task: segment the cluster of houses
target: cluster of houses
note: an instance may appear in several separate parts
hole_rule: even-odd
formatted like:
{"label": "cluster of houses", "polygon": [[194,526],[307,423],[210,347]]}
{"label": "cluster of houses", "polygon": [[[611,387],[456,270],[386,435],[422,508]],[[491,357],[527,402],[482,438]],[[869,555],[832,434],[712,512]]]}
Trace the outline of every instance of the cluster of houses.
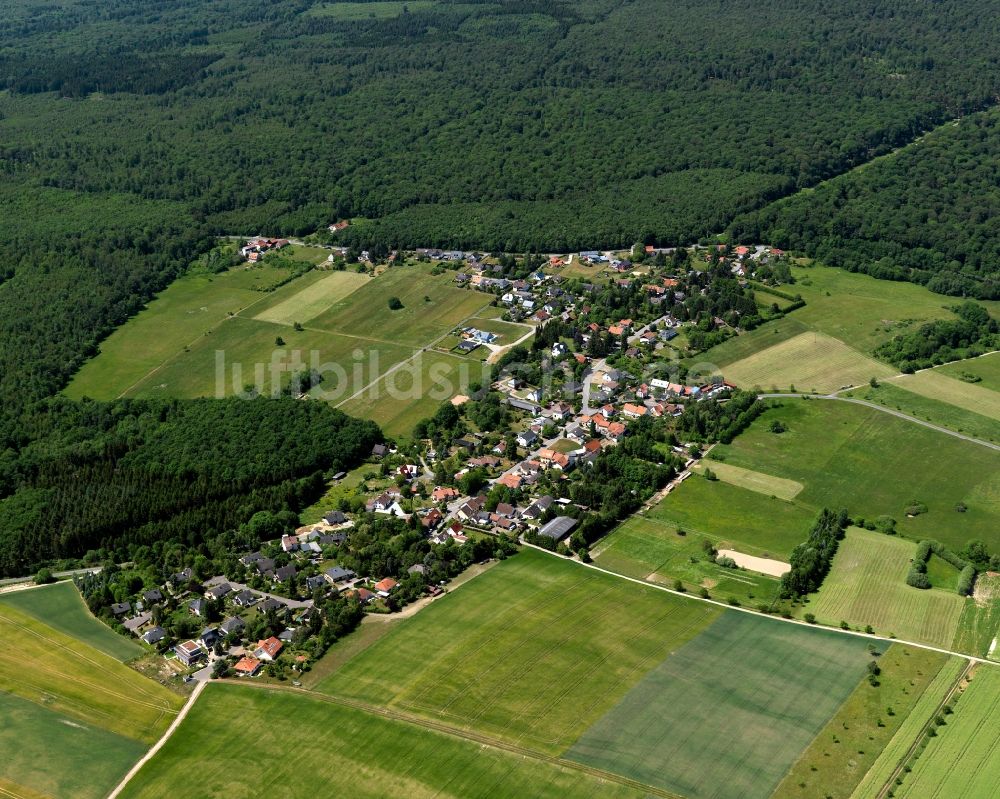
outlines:
{"label": "cluster of houses", "polygon": [[269,251],[282,249],[291,243],[285,239],[275,239],[258,237],[250,240],[240,248],[240,254],[248,263],[256,263]]}

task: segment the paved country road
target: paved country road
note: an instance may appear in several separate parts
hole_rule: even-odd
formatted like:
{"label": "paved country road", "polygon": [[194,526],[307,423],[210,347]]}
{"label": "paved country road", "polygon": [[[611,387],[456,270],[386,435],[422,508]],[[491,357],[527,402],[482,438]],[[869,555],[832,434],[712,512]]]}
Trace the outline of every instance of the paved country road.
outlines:
{"label": "paved country road", "polygon": [[758,395],[760,399],[777,398],[804,398],[816,400],[831,400],[851,403],[865,406],[963,440],[998,451],[1000,451],[1000,445],[975,438],[912,416],[876,403],[854,398],[842,397],[835,394],[821,395],[798,393],[769,393]]}

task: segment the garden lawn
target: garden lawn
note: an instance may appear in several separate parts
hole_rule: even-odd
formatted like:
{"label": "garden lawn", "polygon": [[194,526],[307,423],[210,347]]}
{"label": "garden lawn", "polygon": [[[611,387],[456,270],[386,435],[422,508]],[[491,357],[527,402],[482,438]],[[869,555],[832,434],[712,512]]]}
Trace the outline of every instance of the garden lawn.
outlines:
{"label": "garden lawn", "polygon": [[950,647],[955,637],[965,600],[953,590],[934,588],[921,590],[907,585],[905,580],[916,545],[912,542],[857,528],[849,528],[840,544],[831,569],[819,591],[804,608],[823,623],[834,624],[844,621],[855,627],[872,626],[877,633],[946,648]]}
{"label": "garden lawn", "polygon": [[330,702],[310,694],[256,689],[230,684],[213,684],[206,690],[167,745],[136,775],[122,794],[123,799],[159,799],[176,793],[196,776],[196,786],[183,790],[183,796],[258,796],[263,785],[271,799],[297,799],[304,796],[351,796],[424,799],[477,799],[520,799],[525,796],[553,799],[600,796],[615,799],[641,799],[643,792],[568,768]]}
{"label": "garden lawn", "polygon": [[85,799],[103,799],[130,768],[146,751],[146,744],[79,721],[77,717],[68,715],[13,695],[0,691],[0,754],[0,796],[30,799],[38,797]]}
{"label": "garden lawn", "polygon": [[139,644],[117,633],[94,617],[90,612],[75,586],[70,582],[60,582],[49,586],[0,594],[0,607],[6,605],[27,613],[56,630],[71,636],[120,661],[128,661],[142,654],[144,650]]}
{"label": "garden lawn", "polygon": [[864,640],[815,629],[805,629],[760,616],[729,612],[659,665],[578,740],[566,754],[569,758],[625,775],[694,799],[765,799],[857,685],[870,658]]}
{"label": "garden lawn", "polygon": [[84,364],[64,392],[74,400],[85,396],[108,401],[122,395],[154,369],[179,353],[209,331],[217,328],[228,316],[267,300],[271,295],[262,291],[289,277],[289,269],[270,267],[264,264],[250,268],[238,267],[220,274],[193,273],[179,278],[162,292],[143,310],[112,333],[100,346],[100,353]]}
{"label": "garden lawn", "polygon": [[319,690],[417,714],[501,738],[551,754],[559,754],[650,670],[719,615],[719,609],[644,587],[529,549],[493,568],[402,622],[318,686]]}
{"label": "garden lawn", "polygon": [[[946,662],[961,664],[960,659],[894,643],[877,659],[881,672],[875,686],[863,679],[788,772],[771,799],[811,799],[818,796],[847,799],[936,679]],[[933,697],[940,700],[941,693],[931,692]]]}
{"label": "garden lawn", "polygon": [[980,666],[968,687],[957,701],[954,714],[947,717],[947,725],[938,728],[938,735],[931,740],[895,793],[901,799],[982,799],[995,796],[1000,775],[1000,668]]}
{"label": "garden lawn", "polygon": [[[814,508],[847,508],[853,516],[871,519],[885,514],[897,519],[899,532],[913,539],[934,538],[959,551],[972,539],[982,539],[992,551],[1000,550],[1000,453],[871,408],[838,401],[790,399],[766,411],[729,445],[714,447],[711,457],[734,465],[801,482],[805,487],[794,502]],[[905,512],[914,500],[924,504],[928,511],[908,519]],[[779,435],[768,431],[771,423],[779,419],[788,429]],[[966,512],[955,511],[962,504]]]}
{"label": "garden lawn", "polygon": [[40,704],[52,712],[67,716],[84,725],[95,727],[148,744],[154,742],[174,718],[182,703],[182,698],[116,660],[10,606],[2,605],[0,609],[0,638],[4,645],[0,652],[0,690]]}
{"label": "garden lawn", "polygon": [[[473,290],[454,288],[451,274],[434,276],[420,266],[405,266],[390,269],[304,324],[308,327],[402,343],[414,347],[426,346],[484,308],[490,302],[491,296]],[[404,304],[400,310],[390,310],[387,300],[395,296]]]}

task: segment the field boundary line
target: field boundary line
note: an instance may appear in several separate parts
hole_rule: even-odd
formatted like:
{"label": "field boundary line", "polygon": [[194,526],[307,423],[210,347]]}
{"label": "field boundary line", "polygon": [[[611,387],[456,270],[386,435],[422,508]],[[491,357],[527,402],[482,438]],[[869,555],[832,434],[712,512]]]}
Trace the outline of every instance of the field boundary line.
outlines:
{"label": "field boundary line", "polygon": [[689,600],[711,604],[732,611],[768,618],[776,622],[791,624],[806,628],[821,630],[837,634],[846,635],[889,644],[898,643],[967,660],[973,663],[1000,667],[1000,662],[989,660],[985,658],[913,641],[833,627],[817,624],[811,624],[803,620],[765,614],[747,607],[734,605],[718,600],[691,595],[687,592],[680,592],[662,585],[638,578],[630,577],[604,568],[592,563],[584,563],[574,558],[568,558],[546,549],[521,540],[522,545],[585,568]]}
{"label": "field boundary line", "polygon": [[931,713],[927,721],[918,732],[914,740],[903,755],[895,768],[877,794],[875,799],[885,799],[908,764],[913,757],[930,728],[935,724],[935,720],[942,710],[953,698],[963,682],[968,676],[974,664],[969,659],[962,670],[953,682],[949,689]]}
{"label": "field boundary line", "polygon": [[833,394],[776,393],[760,393],[757,398],[762,399],[805,398],[815,400],[830,400],[846,402],[870,408],[951,436],[972,443],[995,450],[1000,452],[1000,445],[981,440],[935,424],[875,403],[855,398],[843,397]]}
{"label": "field boundary line", "polygon": [[146,763],[154,757],[173,734],[183,721],[208,683],[200,681],[177,716],[161,737],[147,752],[126,774],[106,799],[116,799],[131,780]]}

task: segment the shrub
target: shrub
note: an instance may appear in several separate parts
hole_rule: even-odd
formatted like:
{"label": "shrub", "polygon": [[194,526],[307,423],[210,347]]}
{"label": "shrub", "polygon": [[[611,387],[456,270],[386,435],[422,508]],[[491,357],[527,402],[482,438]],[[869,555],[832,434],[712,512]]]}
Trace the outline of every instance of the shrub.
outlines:
{"label": "shrub", "polygon": [[402,309],[404,307],[403,304],[399,298],[395,296],[388,298],[388,308],[393,311]]}
{"label": "shrub", "polygon": [[964,567],[959,575],[956,588],[957,591],[960,595],[967,596],[971,595],[973,591],[976,575],[975,567],[970,564]]}

